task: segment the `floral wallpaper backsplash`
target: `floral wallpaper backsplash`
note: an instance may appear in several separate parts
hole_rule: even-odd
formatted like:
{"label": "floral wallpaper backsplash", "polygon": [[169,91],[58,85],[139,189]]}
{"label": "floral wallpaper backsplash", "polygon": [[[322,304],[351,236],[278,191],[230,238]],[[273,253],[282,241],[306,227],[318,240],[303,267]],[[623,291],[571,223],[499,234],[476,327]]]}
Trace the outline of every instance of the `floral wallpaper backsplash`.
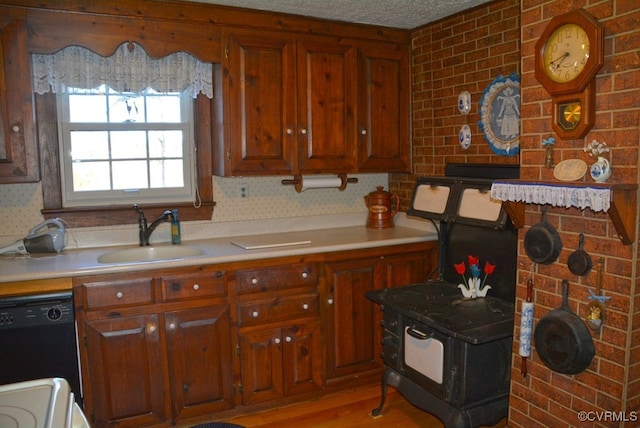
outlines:
{"label": "floral wallpaper backsplash", "polygon": [[0,224],[0,246],[4,241],[4,237],[21,237],[27,234],[29,229],[43,221],[44,219],[40,211],[42,208],[42,193],[40,183],[28,183],[26,184],[10,184],[0,185],[0,214],[3,220]]}
{"label": "floral wallpaper backsplash", "polygon": [[[212,220],[208,222],[183,222],[182,227],[183,240],[198,239],[221,236],[226,232],[244,230],[243,222],[256,223],[252,220],[262,220],[271,227],[277,222],[266,220],[299,218],[290,222],[300,228],[304,228],[304,217],[362,213],[363,226],[365,224],[367,207],[363,198],[381,185],[388,190],[388,174],[360,174],[351,176],[358,178],[358,183],[349,183],[343,192],[336,188],[311,189],[298,193],[292,185],[283,185],[281,180],[293,178],[289,176],[213,178],[214,199],[216,203]],[[0,214],[4,220],[0,224],[0,247],[5,246],[26,235],[30,229],[44,220],[40,211],[42,207],[42,192],[40,183],[0,185]],[[116,245],[133,243],[137,235],[136,217],[132,214],[132,224],[112,227],[80,228],[71,230],[71,240],[68,246],[88,247],[102,245]]]}

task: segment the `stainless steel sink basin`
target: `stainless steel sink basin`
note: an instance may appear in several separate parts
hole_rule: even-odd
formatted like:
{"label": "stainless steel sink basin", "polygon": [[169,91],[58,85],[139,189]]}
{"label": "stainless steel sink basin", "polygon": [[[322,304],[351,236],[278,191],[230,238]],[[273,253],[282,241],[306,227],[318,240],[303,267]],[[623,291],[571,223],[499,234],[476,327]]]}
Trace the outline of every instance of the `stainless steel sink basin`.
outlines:
{"label": "stainless steel sink basin", "polygon": [[138,262],[164,260],[179,259],[197,256],[204,254],[202,250],[193,247],[180,245],[178,246],[161,246],[155,247],[151,246],[139,247],[116,250],[103,254],[97,258],[99,263],[115,263]]}

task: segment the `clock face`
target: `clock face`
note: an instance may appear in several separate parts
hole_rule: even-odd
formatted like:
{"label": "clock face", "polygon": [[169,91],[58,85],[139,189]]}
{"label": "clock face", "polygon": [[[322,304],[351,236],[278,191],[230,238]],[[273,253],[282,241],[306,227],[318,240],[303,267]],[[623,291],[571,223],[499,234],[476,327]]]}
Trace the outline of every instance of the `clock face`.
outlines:
{"label": "clock face", "polygon": [[564,83],[569,82],[578,77],[584,69],[589,58],[590,50],[590,43],[589,36],[580,25],[569,23],[558,27],[550,36],[544,48],[543,57],[544,73],[552,80],[559,83]]}

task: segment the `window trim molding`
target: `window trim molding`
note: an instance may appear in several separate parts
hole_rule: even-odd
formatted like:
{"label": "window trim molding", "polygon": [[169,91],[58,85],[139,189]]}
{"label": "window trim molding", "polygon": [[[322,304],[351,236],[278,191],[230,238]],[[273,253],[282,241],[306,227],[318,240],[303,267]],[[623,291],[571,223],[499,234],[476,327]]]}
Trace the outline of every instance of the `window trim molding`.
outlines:
{"label": "window trim molding", "polygon": [[[40,144],[40,159],[42,183],[43,205],[42,214],[47,219],[59,217],[66,221],[71,227],[83,227],[137,224],[137,217],[130,204],[90,207],[62,207],[62,186],[61,182],[56,103],[55,94],[49,93],[42,95],[35,95],[38,139]],[[215,102],[200,94],[194,102],[194,137],[197,150],[196,159],[197,174],[196,181],[200,193],[201,203],[197,209],[192,203],[178,204],[144,204],[140,205],[149,219],[160,215],[167,209],[179,209],[181,221],[198,220],[211,220],[214,209],[212,173],[212,137],[214,130]]]}

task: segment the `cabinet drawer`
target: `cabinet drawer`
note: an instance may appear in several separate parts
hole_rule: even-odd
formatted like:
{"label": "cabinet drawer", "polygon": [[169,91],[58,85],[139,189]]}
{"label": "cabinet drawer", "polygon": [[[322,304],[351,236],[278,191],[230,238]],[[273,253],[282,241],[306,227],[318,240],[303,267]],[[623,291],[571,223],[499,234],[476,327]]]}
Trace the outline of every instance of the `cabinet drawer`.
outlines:
{"label": "cabinet drawer", "polygon": [[318,284],[318,277],[317,266],[314,264],[298,264],[280,267],[249,270],[238,270],[236,274],[237,292],[239,294],[268,291],[290,288],[295,288],[309,286],[314,286]]}
{"label": "cabinet drawer", "polygon": [[163,277],[161,281],[162,299],[164,302],[171,301],[202,298],[209,297],[222,297],[226,295],[226,272],[222,271],[212,272],[207,275],[193,275],[189,274]]}
{"label": "cabinet drawer", "polygon": [[102,282],[84,283],[82,285],[84,300],[83,306],[88,310],[114,306],[127,306],[153,303],[153,278],[142,278],[140,279]]}
{"label": "cabinet drawer", "polygon": [[307,293],[281,297],[274,297],[269,299],[257,300],[247,302],[243,302],[238,305],[239,326],[246,326],[259,324],[286,319],[290,319],[311,316],[317,316],[319,309],[318,293]]}

